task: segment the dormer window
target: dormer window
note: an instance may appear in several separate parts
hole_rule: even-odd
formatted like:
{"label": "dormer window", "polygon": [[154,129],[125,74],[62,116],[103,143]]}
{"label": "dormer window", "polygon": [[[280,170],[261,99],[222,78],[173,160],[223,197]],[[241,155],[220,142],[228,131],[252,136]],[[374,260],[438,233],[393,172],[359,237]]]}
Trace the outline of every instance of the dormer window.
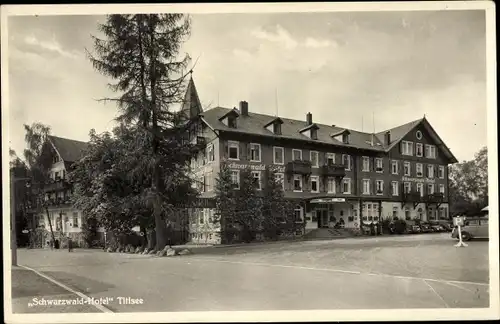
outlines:
{"label": "dormer window", "polygon": [[233,128],[237,128],[237,122],[236,117],[232,116],[229,116],[227,120],[228,122],[228,127]]}
{"label": "dormer window", "polygon": [[342,136],[342,142],[346,144],[350,143],[349,142],[349,135],[348,133],[344,133]]}
{"label": "dormer window", "polygon": [[273,133],[277,135],[281,135],[281,124],[277,122],[276,121],[273,125]]}
{"label": "dormer window", "polygon": [[237,128],[237,119],[239,116],[239,115],[238,111],[234,108],[234,109],[230,111],[221,117],[219,120],[227,126],[227,127],[232,128]]}
{"label": "dormer window", "polygon": [[317,140],[317,129],[313,128],[311,130],[311,139]]}
{"label": "dormer window", "polygon": [[332,134],[331,133],[331,137],[345,144],[348,144],[349,142],[349,137],[350,133],[349,130],[345,129]]}

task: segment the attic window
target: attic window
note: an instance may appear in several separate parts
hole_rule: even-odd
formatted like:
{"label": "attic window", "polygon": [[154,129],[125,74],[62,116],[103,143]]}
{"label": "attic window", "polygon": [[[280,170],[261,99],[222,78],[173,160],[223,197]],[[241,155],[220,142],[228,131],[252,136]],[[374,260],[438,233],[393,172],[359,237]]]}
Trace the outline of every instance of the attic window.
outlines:
{"label": "attic window", "polygon": [[350,143],[349,142],[349,135],[348,133],[344,133],[343,135],[342,133],[342,142],[346,144]]}
{"label": "attic window", "polygon": [[237,128],[237,124],[236,119],[234,116],[229,116],[228,119],[228,127],[231,128]]}
{"label": "attic window", "polygon": [[310,132],[311,138],[311,139],[316,140],[317,140],[317,129],[313,128],[312,128]]}
{"label": "attic window", "polygon": [[281,124],[277,122],[276,121],[273,125],[273,133],[277,135],[281,135]]}

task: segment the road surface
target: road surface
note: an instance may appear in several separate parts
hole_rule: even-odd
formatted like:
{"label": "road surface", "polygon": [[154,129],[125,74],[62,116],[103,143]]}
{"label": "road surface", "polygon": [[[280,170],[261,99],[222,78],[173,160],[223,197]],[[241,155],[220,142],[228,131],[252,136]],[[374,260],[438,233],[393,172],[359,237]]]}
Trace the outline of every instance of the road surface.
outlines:
{"label": "road surface", "polygon": [[[114,299],[106,307],[113,312],[224,311],[269,310],[436,308],[489,307],[488,241],[471,241],[466,249],[453,247],[456,242],[447,233],[398,237],[281,243],[238,247],[197,249],[193,255],[164,258],[131,254],[106,253],[100,250],[76,250],[72,253],[62,250],[19,250],[19,263],[34,269],[89,297]],[[48,298],[54,296],[42,289],[39,294]],[[14,296],[14,301],[18,303],[27,302]],[[49,311],[58,311],[52,307]]]}

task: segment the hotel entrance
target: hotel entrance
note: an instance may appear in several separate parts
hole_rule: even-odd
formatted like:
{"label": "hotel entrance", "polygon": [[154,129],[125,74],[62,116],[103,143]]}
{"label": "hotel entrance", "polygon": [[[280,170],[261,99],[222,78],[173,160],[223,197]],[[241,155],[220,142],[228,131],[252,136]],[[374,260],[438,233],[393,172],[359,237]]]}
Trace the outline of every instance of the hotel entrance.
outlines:
{"label": "hotel entrance", "polygon": [[328,209],[326,208],[321,208],[321,207],[315,209],[318,223],[318,228],[328,228],[329,226],[329,216]]}

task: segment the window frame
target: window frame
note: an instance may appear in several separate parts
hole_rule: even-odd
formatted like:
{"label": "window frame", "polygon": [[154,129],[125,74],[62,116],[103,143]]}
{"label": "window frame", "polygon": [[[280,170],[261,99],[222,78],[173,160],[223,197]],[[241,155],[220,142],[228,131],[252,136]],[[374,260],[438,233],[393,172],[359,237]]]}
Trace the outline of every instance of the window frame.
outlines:
{"label": "window frame", "polygon": [[[416,176],[419,177],[423,177],[424,175],[423,168],[423,164],[421,163],[416,163]],[[419,173],[419,166],[420,168],[420,176]]]}
{"label": "window frame", "polygon": [[[376,179],[375,184],[375,194],[378,195],[383,195],[384,193],[384,180],[378,179]],[[379,194],[378,188],[378,184],[381,184],[381,191]]]}
{"label": "window frame", "polygon": [[[403,166],[403,175],[406,176],[411,177],[411,162],[409,161],[404,161]],[[406,165],[408,165],[408,173],[406,173]]]}
{"label": "window frame", "polygon": [[[320,191],[320,189],[319,176],[313,175],[311,177],[310,175],[311,189],[311,193],[319,193]],[[313,189],[312,185],[314,179],[316,183],[316,190],[313,191]]]}
{"label": "window frame", "polygon": [[[303,179],[302,175],[293,174],[293,192],[303,192],[304,187],[303,184]],[[297,190],[295,186],[295,181],[298,179],[300,182],[300,190]]]}
{"label": "window frame", "polygon": [[[399,161],[397,160],[391,160],[391,174],[394,175],[398,175],[399,173]],[[394,166],[396,166],[396,172],[394,172]]]}
{"label": "window frame", "polygon": [[[249,156],[250,163],[251,162],[261,162],[262,158],[262,153],[261,144],[259,143],[249,143],[250,158]],[[254,150],[255,147],[258,147],[258,161],[257,159],[253,159],[252,154]]]}
{"label": "window frame", "polygon": [[333,161],[332,164],[335,164],[335,153],[326,153],[326,165],[328,165],[328,161],[331,160]]}
{"label": "window frame", "polygon": [[[303,156],[302,151],[301,149],[292,149],[292,160],[295,161],[301,161],[303,160]],[[294,153],[296,152],[300,152],[300,157],[299,159],[295,159],[295,155]]]}
{"label": "window frame", "polygon": [[445,167],[443,166],[438,166],[438,178],[440,179],[444,179],[445,177]]}
{"label": "window frame", "polygon": [[402,155],[409,156],[413,156],[414,146],[414,142],[410,141],[402,141]]}
{"label": "window frame", "polygon": [[391,185],[392,196],[399,196],[399,185],[398,181],[393,181],[392,180]]}
{"label": "window frame", "polygon": [[[362,156],[362,170],[360,171],[365,172],[370,172],[370,158],[367,156]],[[365,166],[365,162],[367,162],[367,166],[366,164]],[[366,166],[366,168],[364,167]]]}
{"label": "window frame", "polygon": [[[383,173],[384,171],[384,167],[383,158],[375,158],[375,171],[378,173]],[[380,171],[378,170],[379,168],[379,161],[380,163]]]}
{"label": "window frame", "polygon": [[285,188],[285,178],[284,173],[275,173],[275,177],[276,179],[281,178],[282,189],[284,192]]}
{"label": "window frame", "polygon": [[[233,187],[235,190],[239,190],[241,185],[240,172],[240,170],[231,170],[231,180],[233,184],[234,185],[238,185]],[[233,175],[235,174],[237,175],[236,178],[237,179],[236,183],[234,182]]]}
{"label": "window frame", "polygon": [[[336,192],[336,185],[335,178],[333,177],[328,177],[327,180],[327,193],[331,194],[335,194]],[[330,183],[332,183],[332,187],[333,189],[334,190],[330,191]]]}
{"label": "window frame", "polygon": [[[227,146],[227,152],[228,160],[240,161],[240,142],[236,141],[228,141]],[[235,158],[231,158],[231,148],[236,148],[237,150],[237,157]]]}
{"label": "window frame", "polygon": [[[273,164],[280,165],[284,165],[285,159],[285,151],[284,147],[274,146],[273,147]],[[276,159],[276,153],[277,149],[281,149],[281,162],[277,162]]]}
{"label": "window frame", "polygon": [[[319,168],[319,152],[317,151],[310,151],[310,160],[312,168]],[[313,164],[313,160],[312,158],[315,153],[316,157],[316,164]]]}
{"label": "window frame", "polygon": [[[351,179],[349,178],[343,178],[342,181],[342,194],[351,194],[352,192]],[[344,190],[344,185],[348,185],[347,186],[349,190],[347,191]]]}
{"label": "window frame", "polygon": [[[362,179],[362,194],[364,195],[368,195],[372,194],[370,192],[371,186],[370,179]],[[365,189],[365,184],[368,184],[367,188],[369,189],[366,191],[365,192],[366,187]]]}
{"label": "window frame", "polygon": [[[262,178],[261,171],[251,171],[251,175],[253,180],[258,179],[258,187],[255,189],[259,191],[262,190]],[[258,176],[258,178],[255,177],[256,173]]]}
{"label": "window frame", "polygon": [[[423,157],[424,151],[424,147],[422,143],[415,143],[415,156],[419,157]],[[419,149],[417,148],[420,148],[420,155],[419,153]]]}
{"label": "window frame", "polygon": [[[342,154],[342,163],[344,164],[346,172],[347,171],[351,171],[351,156],[348,154]],[[346,159],[347,163],[347,165],[344,163]]]}

